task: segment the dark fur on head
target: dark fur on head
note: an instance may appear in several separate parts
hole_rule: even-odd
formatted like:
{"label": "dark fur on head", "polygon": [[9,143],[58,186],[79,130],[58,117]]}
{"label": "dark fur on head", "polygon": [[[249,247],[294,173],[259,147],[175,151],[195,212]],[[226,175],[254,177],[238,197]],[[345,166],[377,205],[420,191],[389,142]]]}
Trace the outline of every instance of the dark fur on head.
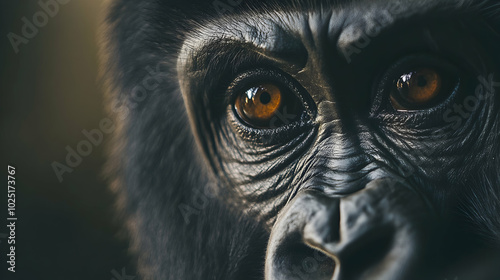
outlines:
{"label": "dark fur on head", "polygon": [[[195,194],[215,192],[217,188],[211,188],[217,181],[210,172],[194,137],[179,88],[176,69],[177,56],[187,33],[215,17],[221,17],[221,10],[215,10],[213,1],[159,0],[144,1],[130,0],[110,1],[102,35],[101,50],[104,63],[102,70],[108,93],[107,97],[117,130],[114,134],[108,167],[113,189],[117,193],[119,211],[127,220],[127,227],[132,238],[133,251],[138,257],[140,272],[144,279],[225,279],[261,279],[268,233],[256,222],[232,211],[223,202],[224,194],[198,196]],[[499,161],[497,157],[496,163],[481,171],[484,189],[472,189],[461,196],[461,204],[467,211],[470,220],[477,225],[485,236],[500,245],[500,177],[498,171]],[[230,10],[223,10],[224,16],[283,8],[294,9],[304,9],[323,6],[333,1],[296,1],[284,5],[281,1],[245,1]],[[192,207],[198,203],[204,206],[189,215],[187,221],[182,206]],[[498,136],[491,136],[489,144],[495,148],[494,152],[498,155]],[[497,116],[494,131],[500,131]],[[470,6],[470,1],[460,1],[461,5]],[[151,81],[156,81],[158,85],[149,87]],[[486,6],[487,1],[480,2]]]}
{"label": "dark fur on head", "polygon": [[[112,143],[108,172],[113,179],[112,188],[117,193],[119,211],[127,220],[127,227],[132,238],[133,253],[137,254],[140,272],[144,279],[156,279],[160,275],[165,279],[235,279],[262,278],[262,271],[254,271],[250,269],[263,266],[263,259],[250,259],[250,255],[264,256],[265,244],[260,237],[266,235],[259,226],[235,214],[212,198],[198,213],[189,216],[189,224],[178,207],[182,205],[196,208],[193,204],[194,191],[209,192],[214,190],[205,190],[210,184],[202,162],[201,154],[196,145],[178,88],[175,70],[176,56],[185,34],[196,23],[188,18],[196,18],[195,11],[213,11],[212,16],[217,16],[209,1],[172,1],[167,5],[154,1],[111,1],[102,37],[102,56],[106,62],[101,70],[105,79],[110,107],[117,127]],[[159,86],[152,90],[148,90],[145,98],[138,98],[132,94],[147,76],[159,80]],[[161,70],[152,75],[147,71],[148,67]]]}

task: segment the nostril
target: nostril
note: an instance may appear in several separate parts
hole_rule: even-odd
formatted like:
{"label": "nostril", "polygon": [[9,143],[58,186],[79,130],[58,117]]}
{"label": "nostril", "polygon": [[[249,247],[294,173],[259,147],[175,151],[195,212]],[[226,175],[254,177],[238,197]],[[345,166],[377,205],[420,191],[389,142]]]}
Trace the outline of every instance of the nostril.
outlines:
{"label": "nostril", "polygon": [[323,280],[332,279],[335,265],[333,259],[332,259],[321,252],[308,246],[303,242],[300,233],[289,235],[276,250],[276,254],[274,259],[275,267],[280,267],[282,279],[314,279]]}
{"label": "nostril", "polygon": [[[344,248],[340,256],[342,264],[342,273],[343,279],[364,279],[366,275],[363,274],[377,275],[377,269],[384,270],[384,263],[397,260],[391,259],[391,250],[396,249],[394,245],[395,231],[392,227],[388,226],[379,228],[375,231],[366,234]],[[361,266],[363,269],[359,269]]]}
{"label": "nostril", "polygon": [[428,255],[430,251],[425,246],[434,237],[429,231],[436,222],[434,211],[428,210],[428,204],[410,188],[405,185],[394,184],[389,180],[379,180],[372,183],[365,189],[349,196],[341,198],[329,197],[317,192],[305,191],[299,194],[284,208],[273,227],[267,249],[265,275],[265,280],[330,279],[421,279],[429,273],[420,269],[424,265],[430,265]]}

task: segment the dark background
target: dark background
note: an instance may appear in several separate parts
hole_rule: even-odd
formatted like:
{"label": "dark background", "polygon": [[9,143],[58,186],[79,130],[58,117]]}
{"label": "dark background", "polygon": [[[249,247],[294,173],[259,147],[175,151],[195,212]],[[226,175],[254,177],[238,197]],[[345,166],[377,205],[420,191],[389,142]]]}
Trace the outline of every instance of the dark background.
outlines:
{"label": "dark background", "polygon": [[[76,149],[77,144],[86,138],[82,133],[83,129],[90,130],[99,128],[99,121],[105,117],[102,90],[98,80],[97,30],[100,24],[104,0],[70,0],[59,9],[27,44],[21,44],[16,54],[7,36],[11,32],[22,36],[23,16],[32,22],[35,13],[43,10],[35,0],[23,1],[0,1],[0,152],[1,159],[0,202],[0,279],[110,279],[121,280],[113,271],[121,275],[124,268],[128,276],[135,276],[135,271],[127,251],[128,245],[120,230],[120,221],[115,218],[112,193],[108,189],[103,171],[108,135],[104,134],[104,142],[94,148],[71,173],[64,173],[62,182],[59,181],[51,165],[55,161],[65,164],[68,146]],[[16,273],[7,272],[7,220],[7,165],[13,165],[16,169]]]}

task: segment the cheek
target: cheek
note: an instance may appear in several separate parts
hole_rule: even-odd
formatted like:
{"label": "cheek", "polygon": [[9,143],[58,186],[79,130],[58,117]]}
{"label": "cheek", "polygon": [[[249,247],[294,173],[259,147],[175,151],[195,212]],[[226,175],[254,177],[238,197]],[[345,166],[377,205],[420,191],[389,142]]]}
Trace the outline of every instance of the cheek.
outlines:
{"label": "cheek", "polygon": [[[225,194],[231,194],[233,205],[255,219],[263,222],[269,231],[274,222],[278,211],[284,207],[296,188],[296,181],[298,177],[293,171],[297,163],[291,163],[285,166],[279,157],[264,163],[241,163],[225,161],[219,165],[219,174],[226,179],[227,184],[223,186]],[[278,170],[277,165],[282,165]]]}
{"label": "cheek", "polygon": [[235,206],[260,219],[267,220],[266,224],[272,224],[277,212],[281,209],[297,187],[297,183],[304,174],[301,167],[303,159],[315,137],[315,130],[303,132],[285,141],[276,141],[270,133],[268,141],[263,141],[267,135],[261,135],[249,139],[233,125],[224,120],[220,125],[214,128],[213,132],[216,136],[212,138],[208,137],[205,139],[217,139],[210,142],[205,146],[213,148],[206,154],[213,155],[209,158],[214,174],[221,179],[223,191],[231,197],[234,202]]}
{"label": "cheek", "polygon": [[[442,133],[438,132],[424,135],[420,133],[415,133],[401,134],[400,131],[410,131],[404,127],[394,128],[383,128],[384,137],[377,137],[377,144],[387,147],[393,147],[387,151],[395,151],[388,156],[395,159],[401,169],[401,175],[407,178],[414,177],[418,177],[430,182],[439,180],[443,182],[449,180],[443,187],[454,184],[452,174],[456,168],[466,166],[469,171],[474,170],[480,161],[476,160],[484,153],[478,140],[482,132],[480,126],[474,125],[460,130],[448,133]],[[466,161],[467,158],[474,158],[473,161]]]}

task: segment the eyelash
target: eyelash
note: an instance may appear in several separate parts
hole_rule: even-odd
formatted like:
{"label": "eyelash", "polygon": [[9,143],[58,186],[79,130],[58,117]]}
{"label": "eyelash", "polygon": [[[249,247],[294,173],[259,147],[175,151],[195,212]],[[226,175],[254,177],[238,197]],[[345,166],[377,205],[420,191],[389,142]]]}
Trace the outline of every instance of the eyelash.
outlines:
{"label": "eyelash", "polygon": [[[375,80],[372,92],[372,107],[370,111],[370,117],[388,122],[392,122],[396,123],[401,122],[407,123],[410,121],[420,126],[423,122],[435,122],[437,116],[450,106],[462,90],[463,84],[462,80],[463,73],[455,66],[451,63],[441,58],[434,55],[422,54],[417,54],[400,59],[384,73],[381,77]],[[449,87],[444,89],[450,93],[443,93],[446,97],[427,109],[418,110],[398,111],[391,105],[390,101],[391,89],[398,73],[402,73],[413,67],[419,66],[424,66],[438,69],[439,72],[444,73],[450,84]]]}
{"label": "eyelash", "polygon": [[[246,71],[238,75],[230,84],[225,92],[225,97],[227,109],[226,110],[228,116],[232,116],[228,119],[231,125],[240,136],[243,139],[260,142],[268,144],[274,144],[267,139],[274,139],[275,142],[284,141],[295,136],[311,127],[313,122],[315,112],[314,103],[308,98],[308,94],[295,79],[276,69],[257,68],[257,69]],[[267,82],[276,84],[287,91],[299,100],[303,109],[297,119],[289,123],[282,126],[267,128],[259,128],[253,127],[245,123],[238,115],[234,108],[234,103],[240,91],[257,82],[262,83]]]}
{"label": "eyelash", "polygon": [[274,83],[292,94],[300,100],[306,114],[310,117],[312,117],[314,113],[313,102],[308,98],[309,94],[301,86],[296,80],[279,70],[275,69],[257,68],[257,69],[246,71],[238,75],[228,87],[225,95],[226,104],[230,105],[233,104],[236,99],[239,92],[254,83]]}

